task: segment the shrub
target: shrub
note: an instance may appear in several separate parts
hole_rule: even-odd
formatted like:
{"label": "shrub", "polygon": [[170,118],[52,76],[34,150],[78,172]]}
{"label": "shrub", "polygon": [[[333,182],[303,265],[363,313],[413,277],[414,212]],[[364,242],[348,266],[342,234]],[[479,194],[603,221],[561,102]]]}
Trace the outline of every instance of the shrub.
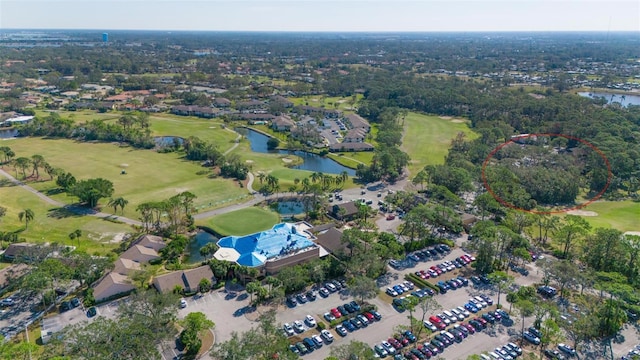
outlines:
{"label": "shrub", "polygon": [[324,322],[320,321],[318,323],[317,321],[317,326],[318,330],[322,330],[326,329],[326,324]]}

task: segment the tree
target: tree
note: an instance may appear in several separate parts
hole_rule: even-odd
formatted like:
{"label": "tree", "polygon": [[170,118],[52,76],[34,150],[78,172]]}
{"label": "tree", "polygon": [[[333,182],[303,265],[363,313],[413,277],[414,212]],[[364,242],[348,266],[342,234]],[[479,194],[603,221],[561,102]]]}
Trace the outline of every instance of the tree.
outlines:
{"label": "tree", "polygon": [[207,319],[206,315],[201,312],[191,312],[184,319],[179,322],[183,329],[180,335],[180,340],[184,346],[187,354],[193,355],[197,354],[201,346],[201,341],[198,336],[203,331],[211,328],[215,326],[213,322]]}
{"label": "tree", "polygon": [[378,287],[376,284],[375,280],[369,278],[364,276],[358,275],[349,280],[349,289],[351,294],[356,298],[360,298],[360,301],[363,302],[367,299],[374,298],[378,293]]}
{"label": "tree", "polygon": [[0,218],[1,218],[5,216],[6,216],[7,210],[7,208],[0,206]]}
{"label": "tree", "polygon": [[61,188],[66,191],[69,192],[76,183],[76,179],[75,178],[71,173],[59,172],[56,180],[56,184]]}
{"label": "tree", "polygon": [[207,244],[200,248],[200,255],[206,258],[207,260],[211,258],[215,253],[218,249],[218,247],[216,243],[215,242],[211,242]]}
{"label": "tree", "polygon": [[30,209],[26,209],[23,211],[19,212],[18,217],[20,222],[25,221],[25,229],[28,229],[28,223],[35,219],[35,213]]}
{"label": "tree", "polygon": [[79,240],[82,234],[81,230],[79,229],[74,230],[76,231],[71,232],[68,236],[73,243],[73,240],[78,239],[78,243],[79,245]]}
{"label": "tree", "polygon": [[248,283],[247,284],[245,288],[245,289],[248,294],[250,294],[250,303],[253,303],[253,295],[258,293],[260,288],[262,288],[262,285],[257,281],[253,281]]}
{"label": "tree", "polygon": [[71,189],[71,195],[78,197],[80,201],[86,203],[88,207],[93,208],[97,206],[100,199],[111,196],[114,192],[113,183],[108,180],[100,178],[96,178],[94,179],[83,180],[76,183]]}
{"label": "tree", "polygon": [[23,179],[27,178],[26,177],[26,169],[32,165],[30,164],[32,164],[30,159],[25,157],[20,157],[14,160],[14,166],[17,168],[15,169],[20,168],[23,174]]}
{"label": "tree", "polygon": [[420,184],[421,188],[421,190],[424,190],[424,183],[429,181],[429,176],[427,172],[423,170],[422,170],[418,172],[412,181],[413,184]]}
{"label": "tree", "polygon": [[514,281],[514,277],[502,271],[495,271],[488,275],[490,282],[495,285],[498,290],[497,301],[497,306],[500,307],[500,295],[506,291],[510,288]]}
{"label": "tree", "polygon": [[143,326],[154,334],[153,341],[157,344],[164,340],[172,338],[176,333],[175,327],[171,326],[175,321],[177,317],[177,305],[179,297],[175,294],[163,294],[153,289],[134,292],[130,297],[131,302],[122,303],[118,311],[120,319],[129,319]]}
{"label": "tree", "polygon": [[347,344],[337,346],[333,346],[330,352],[330,355],[338,359],[349,359],[368,360],[372,360],[376,359],[375,353],[371,347],[367,344],[356,340],[353,340]]}
{"label": "tree", "polygon": [[556,237],[563,246],[563,258],[567,258],[572,247],[575,243],[575,241],[585,235],[591,228],[590,224],[582,217],[575,215],[566,215],[563,223],[556,234]]}
{"label": "tree", "polygon": [[557,282],[560,286],[560,296],[563,297],[565,287],[577,285],[580,275],[580,271],[574,262],[569,260],[560,260],[552,263],[550,269],[550,277]]}
{"label": "tree", "polygon": [[274,137],[270,137],[267,142],[267,148],[268,150],[272,150],[277,149],[280,144],[280,141],[276,138]]}
{"label": "tree", "polygon": [[531,316],[534,312],[534,305],[531,300],[527,299],[520,299],[514,304],[519,311],[521,316],[522,327],[521,332],[521,337],[520,335],[521,343],[524,341],[523,334],[524,334],[524,330],[525,318]]}
{"label": "tree", "polygon": [[[122,197],[117,197],[119,198],[114,199],[115,205],[116,205],[121,208],[121,214],[123,214],[124,208],[124,207],[130,202]],[[115,214],[115,211],[114,212]]]}

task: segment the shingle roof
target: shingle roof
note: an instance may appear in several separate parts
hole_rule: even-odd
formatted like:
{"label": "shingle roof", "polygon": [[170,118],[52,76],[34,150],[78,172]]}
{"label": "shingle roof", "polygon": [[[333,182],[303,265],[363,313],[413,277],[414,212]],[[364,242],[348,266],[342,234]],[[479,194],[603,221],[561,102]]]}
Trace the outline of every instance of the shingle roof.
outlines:
{"label": "shingle roof", "polygon": [[186,290],[195,291],[198,287],[201,280],[206,279],[215,282],[215,278],[211,269],[208,265],[204,265],[197,268],[186,270],[175,271],[167,274],[155,277],[153,283],[157,290],[163,293],[171,292],[177,285]]}

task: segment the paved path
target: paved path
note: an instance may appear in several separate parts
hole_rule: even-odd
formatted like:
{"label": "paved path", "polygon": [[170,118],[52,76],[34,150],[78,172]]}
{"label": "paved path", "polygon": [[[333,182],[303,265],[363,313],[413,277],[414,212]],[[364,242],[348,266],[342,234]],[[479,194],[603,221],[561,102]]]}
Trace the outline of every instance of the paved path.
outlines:
{"label": "paved path", "polygon": [[[238,134],[235,140],[235,142],[233,146],[225,151],[223,154],[225,156],[232,151],[237,148],[239,144],[242,137],[242,135],[240,134]],[[235,131],[225,127],[225,130],[229,131],[233,133],[237,133]]]}
{"label": "paved path", "polygon": [[127,224],[141,226],[141,222],[121,216],[105,213],[82,207],[73,205],[68,205],[51,198],[39,191],[20,181],[2,169],[0,169],[0,175],[2,175],[14,184],[21,187],[37,196],[49,204],[55,206],[62,207],[78,215],[87,215],[102,218],[108,218],[117,220]]}

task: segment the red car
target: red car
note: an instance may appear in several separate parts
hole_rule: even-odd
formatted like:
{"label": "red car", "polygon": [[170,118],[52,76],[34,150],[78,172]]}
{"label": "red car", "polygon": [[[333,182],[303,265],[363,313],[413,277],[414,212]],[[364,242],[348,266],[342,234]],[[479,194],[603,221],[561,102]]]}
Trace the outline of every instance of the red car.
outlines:
{"label": "red car", "polygon": [[475,328],[470,324],[466,323],[462,323],[462,327],[463,326],[468,329],[468,330],[470,334],[474,334],[475,332]]}
{"label": "red car", "polygon": [[480,317],[476,317],[478,318],[475,318],[475,320],[480,322],[481,323],[486,327],[488,323],[486,320]]}
{"label": "red car", "polygon": [[388,341],[395,349],[399,349],[403,347],[403,346],[397,339],[393,338],[389,338]]}
{"label": "red car", "polygon": [[336,308],[334,308],[330,310],[331,314],[335,316],[337,318],[343,317],[342,316],[342,315],[340,311]]}
{"label": "red car", "polygon": [[439,275],[441,275],[443,273],[442,269],[438,268],[440,267],[435,266],[431,266],[430,269],[434,271]]}
{"label": "red car", "polygon": [[374,315],[368,312],[365,312],[364,315],[370,322],[376,321],[375,320]]}
{"label": "red car", "polygon": [[429,319],[429,321],[439,329],[442,330],[446,328],[446,325],[439,317],[435,316],[431,316]]}
{"label": "red car", "polygon": [[394,338],[395,338],[395,340],[399,342],[403,347],[407,346],[409,344],[409,340],[400,334],[396,334]]}
{"label": "red car", "polygon": [[386,220],[393,220],[395,219],[395,215],[393,214],[389,214],[386,218]]}

